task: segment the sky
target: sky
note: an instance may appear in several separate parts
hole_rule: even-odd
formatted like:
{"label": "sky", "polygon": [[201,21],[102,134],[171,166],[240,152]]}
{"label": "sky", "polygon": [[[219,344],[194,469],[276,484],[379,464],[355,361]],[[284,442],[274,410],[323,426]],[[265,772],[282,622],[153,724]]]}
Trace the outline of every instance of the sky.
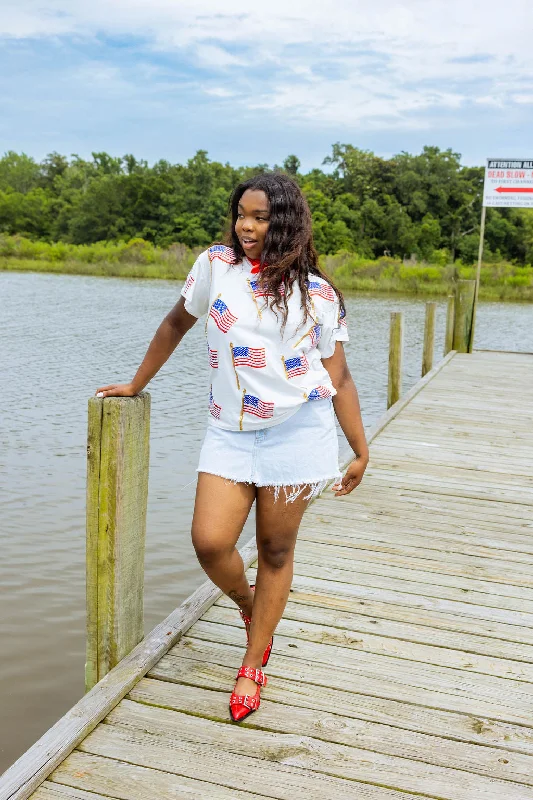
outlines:
{"label": "sky", "polygon": [[93,150],[118,155],[129,153],[153,163],[161,158],[182,163],[204,148],[212,159],[233,164],[281,164],[288,154],[297,154],[304,169],[320,167],[334,142],[348,143],[387,157],[402,151],[419,152],[425,144],[459,151],[465,164],[482,164],[487,157],[533,157],[533,2],[529,0],[310,0],[271,0],[261,3],[201,0],[2,0],[0,18],[0,154],[11,149],[41,159],[51,151],[88,157]]}

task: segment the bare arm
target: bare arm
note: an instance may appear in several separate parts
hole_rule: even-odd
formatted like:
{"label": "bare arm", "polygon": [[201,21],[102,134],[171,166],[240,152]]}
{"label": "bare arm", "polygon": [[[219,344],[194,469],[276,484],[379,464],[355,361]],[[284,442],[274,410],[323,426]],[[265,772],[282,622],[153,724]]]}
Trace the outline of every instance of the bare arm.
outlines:
{"label": "bare arm", "polygon": [[139,393],[157,373],[170,356],[181,341],[186,332],[193,326],[198,319],[187,312],[184,305],[184,298],[180,297],[177,303],[160,324],[150,344],[143,360],[131,382],[127,384],[114,384],[98,388],[95,394],[102,397],[111,396],[132,396]]}
{"label": "bare arm", "polygon": [[349,466],[345,475],[342,480],[342,488],[335,493],[337,497],[351,492],[361,481],[369,459],[369,454],[360,409],[358,394],[346,361],[343,345],[337,341],[334,355],[322,361],[337,392],[333,399],[334,408],[340,425],[355,455],[356,459]]}

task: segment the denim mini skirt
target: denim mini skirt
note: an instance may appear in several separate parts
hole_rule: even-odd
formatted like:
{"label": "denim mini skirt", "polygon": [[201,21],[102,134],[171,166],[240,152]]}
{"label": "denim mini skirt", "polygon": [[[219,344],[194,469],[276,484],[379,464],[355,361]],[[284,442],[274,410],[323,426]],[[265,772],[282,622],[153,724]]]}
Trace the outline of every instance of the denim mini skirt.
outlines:
{"label": "denim mini skirt", "polygon": [[340,479],[338,443],[332,399],[320,399],[306,402],[287,420],[274,426],[254,431],[231,431],[209,424],[201,450],[197,471],[217,475],[230,481],[253,484],[258,487],[272,487],[276,498],[283,487],[287,503],[293,501],[305,491],[305,500],[319,495],[330,481]]}

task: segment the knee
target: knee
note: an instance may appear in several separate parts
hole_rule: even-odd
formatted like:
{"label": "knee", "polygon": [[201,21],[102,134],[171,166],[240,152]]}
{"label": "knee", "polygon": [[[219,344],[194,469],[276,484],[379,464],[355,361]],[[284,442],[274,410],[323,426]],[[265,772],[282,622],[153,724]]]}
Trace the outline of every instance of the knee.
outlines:
{"label": "knee", "polygon": [[266,539],[258,543],[258,554],[261,561],[273,569],[283,569],[287,564],[292,563],[294,546],[275,539]]}
{"label": "knee", "polygon": [[203,531],[197,530],[193,526],[192,535],[192,541],[198,560],[202,566],[210,566],[217,563],[222,558],[228,554],[228,547],[207,534]]}

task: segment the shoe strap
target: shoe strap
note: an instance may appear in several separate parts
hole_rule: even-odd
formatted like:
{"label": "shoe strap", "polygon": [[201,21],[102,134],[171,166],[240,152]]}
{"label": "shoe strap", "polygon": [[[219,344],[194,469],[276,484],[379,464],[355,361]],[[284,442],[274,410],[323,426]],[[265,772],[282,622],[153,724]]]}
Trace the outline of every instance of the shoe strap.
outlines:
{"label": "shoe strap", "polygon": [[237,674],[237,678],[244,677],[252,680],[260,686],[266,686],[267,682],[267,677],[260,668],[254,668],[246,666],[241,666]]}
{"label": "shoe strap", "polygon": [[246,615],[243,611],[239,609],[239,612],[242,619],[245,624],[245,625],[249,626],[251,623],[251,618]]}
{"label": "shoe strap", "polygon": [[252,711],[257,709],[260,705],[260,694],[259,689],[255,696],[245,695],[239,695],[232,693],[229,703],[230,707],[237,705],[243,705]]}

